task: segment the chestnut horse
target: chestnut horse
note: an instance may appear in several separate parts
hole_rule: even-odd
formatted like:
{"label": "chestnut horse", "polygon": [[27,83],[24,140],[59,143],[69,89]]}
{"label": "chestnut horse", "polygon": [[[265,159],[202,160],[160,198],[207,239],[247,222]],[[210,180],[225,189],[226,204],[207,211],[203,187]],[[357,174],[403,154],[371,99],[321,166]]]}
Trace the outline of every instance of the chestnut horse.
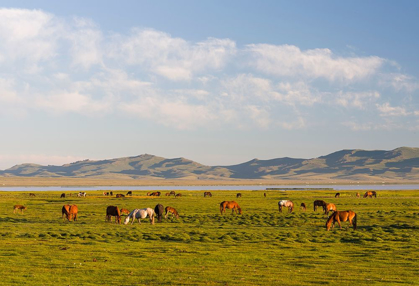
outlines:
{"label": "chestnut horse", "polygon": [[25,210],[28,208],[22,205],[15,205],[13,209],[14,209],[14,213],[16,213],[16,211],[20,210],[23,215],[23,210]]}
{"label": "chestnut horse", "polygon": [[175,218],[179,219],[179,215],[177,211],[175,211],[177,210],[173,208],[169,206],[165,208],[165,218],[166,220],[170,212],[172,215],[172,217],[177,217]]}
{"label": "chestnut horse", "polygon": [[127,216],[130,212],[130,211],[124,208],[122,208],[121,210],[120,208],[120,213],[121,215],[126,214]]}
{"label": "chestnut horse", "polygon": [[300,205],[302,210],[305,211],[306,211],[306,204],[305,203],[301,203],[301,205]]}
{"label": "chestnut horse", "polygon": [[329,211],[337,211],[335,204],[331,203],[327,203],[325,207],[325,214],[328,215]]}
{"label": "chestnut horse", "polygon": [[331,214],[326,223],[326,228],[328,232],[331,228],[333,229],[335,222],[338,222],[340,229],[342,228],[341,225],[341,221],[344,222],[348,220],[349,220],[350,225],[352,225],[354,230],[356,230],[357,224],[357,217],[356,213],[350,210],[346,211],[336,211],[332,214]]}
{"label": "chestnut horse", "polygon": [[375,197],[376,199],[377,195],[375,191],[367,191],[364,195],[363,197],[365,198],[369,197],[370,198]]}
{"label": "chestnut horse", "polygon": [[[76,221],[77,219],[78,209],[77,205],[70,205],[68,211],[66,215],[68,221],[71,221],[73,218],[73,221]],[[65,205],[63,208],[64,209]]]}
{"label": "chestnut horse", "polygon": [[226,212],[226,208],[228,209],[232,209],[232,213],[236,212],[237,215],[237,213],[242,214],[242,211],[240,207],[237,203],[238,202],[232,201],[222,201],[224,202],[220,203],[220,210],[221,214],[222,214]]}
{"label": "chestnut horse", "polygon": [[360,198],[360,193],[358,193],[360,192],[356,193],[356,197],[359,198]]}
{"label": "chestnut horse", "polygon": [[62,208],[62,217],[64,221],[64,217],[65,217],[67,218],[69,213],[70,205],[64,205]]}
{"label": "chestnut horse", "polygon": [[211,192],[204,192],[204,197],[208,197],[206,196],[212,197],[212,196]]}
{"label": "chestnut horse", "polygon": [[315,200],[314,203],[314,211],[318,210],[317,209],[317,207],[321,206],[323,209],[323,211],[327,211],[325,209],[326,206],[326,202],[322,200]]}
{"label": "chestnut horse", "polygon": [[106,210],[106,217],[105,221],[107,221],[111,222],[111,217],[114,216],[115,216],[115,223],[121,224],[121,216],[120,209],[116,206],[108,206]]}
{"label": "chestnut horse", "polygon": [[282,200],[278,202],[279,212],[282,212],[282,208],[285,207],[287,207],[289,212],[291,213],[293,211],[294,207],[294,203],[292,201],[288,200]]}

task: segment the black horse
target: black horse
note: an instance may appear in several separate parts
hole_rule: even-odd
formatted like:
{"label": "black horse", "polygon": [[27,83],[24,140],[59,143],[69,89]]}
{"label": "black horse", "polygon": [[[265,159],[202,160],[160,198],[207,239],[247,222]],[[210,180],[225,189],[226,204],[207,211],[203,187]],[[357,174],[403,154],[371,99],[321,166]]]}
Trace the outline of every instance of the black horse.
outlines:
{"label": "black horse", "polygon": [[161,222],[163,214],[164,214],[165,210],[163,205],[159,204],[156,205],[154,210],[156,215],[157,215],[158,221],[159,222]]}
{"label": "black horse", "polygon": [[130,195],[128,196],[132,196],[132,191],[128,191],[126,195],[126,196]]}

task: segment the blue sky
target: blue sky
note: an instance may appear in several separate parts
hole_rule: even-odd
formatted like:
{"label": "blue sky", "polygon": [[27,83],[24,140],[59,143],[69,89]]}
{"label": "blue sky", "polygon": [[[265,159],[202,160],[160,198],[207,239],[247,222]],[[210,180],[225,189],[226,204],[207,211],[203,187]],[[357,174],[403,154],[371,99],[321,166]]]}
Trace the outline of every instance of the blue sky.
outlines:
{"label": "blue sky", "polygon": [[0,121],[3,139],[0,145],[0,170],[21,163],[62,164],[81,159],[105,159],[146,153],[172,158],[181,156],[209,165],[235,164],[255,158],[264,159],[282,157],[312,158],[343,149],[392,149],[402,146],[418,147],[419,113],[418,1],[412,1],[227,1],[61,1],[0,1]]}

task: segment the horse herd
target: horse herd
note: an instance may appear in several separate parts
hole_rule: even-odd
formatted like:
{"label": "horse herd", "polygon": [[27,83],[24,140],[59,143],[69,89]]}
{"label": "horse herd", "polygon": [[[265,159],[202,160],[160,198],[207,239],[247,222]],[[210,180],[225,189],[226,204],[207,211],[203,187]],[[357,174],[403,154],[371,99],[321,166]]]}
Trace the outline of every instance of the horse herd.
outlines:
{"label": "horse herd", "polygon": [[[157,204],[154,209],[150,208],[135,209],[131,211],[123,208],[121,209],[116,206],[107,206],[106,213],[105,222],[111,222],[113,217],[115,217],[115,223],[121,224],[121,219],[122,215],[126,215],[124,222],[125,226],[131,219],[131,224],[133,224],[136,218],[141,225],[141,220],[139,219],[149,218],[152,225],[155,221],[154,219],[156,215],[159,223],[161,220],[164,213],[166,220],[170,214],[177,219],[179,218],[179,214],[175,208],[168,206],[165,209],[162,204]],[[315,212],[320,206],[327,216],[331,211],[333,212],[328,218],[326,224],[326,229],[328,230],[333,229],[336,221],[341,229],[341,222],[349,221],[350,224],[355,230],[357,226],[357,214],[351,210],[345,211],[338,211],[335,204],[326,202],[322,200],[315,200],[313,204]],[[77,205],[64,205],[62,208],[62,219],[77,221],[78,208]],[[236,201],[224,201],[220,203],[220,213],[225,215],[226,209],[231,209],[233,213],[242,214],[242,210]],[[294,212],[294,203],[290,200],[280,200],[278,203],[279,212],[282,212],[282,208],[287,208],[289,213]],[[368,198],[377,197],[377,193],[374,191],[367,191],[363,197]],[[22,205],[14,205],[14,213],[20,210],[22,212],[28,208]],[[146,194],[149,196],[160,196],[161,192],[151,192]],[[176,197],[181,195],[172,191],[166,194],[166,196],[174,195]],[[300,207],[304,212],[307,208],[305,203],[301,203]],[[204,192],[204,197],[212,197],[211,192]],[[86,196],[86,193],[79,192],[78,197],[82,197]],[[240,199],[243,195],[239,193],[235,196]],[[337,193],[334,198],[339,198],[341,193]],[[133,195],[130,190],[127,195]],[[123,195],[119,194],[119,197],[126,197]],[[104,193],[107,197],[110,193]],[[359,192],[355,196],[360,197]],[[31,192],[29,196],[34,196]],[[266,193],[263,194],[266,198]],[[61,198],[66,196],[61,195]]]}

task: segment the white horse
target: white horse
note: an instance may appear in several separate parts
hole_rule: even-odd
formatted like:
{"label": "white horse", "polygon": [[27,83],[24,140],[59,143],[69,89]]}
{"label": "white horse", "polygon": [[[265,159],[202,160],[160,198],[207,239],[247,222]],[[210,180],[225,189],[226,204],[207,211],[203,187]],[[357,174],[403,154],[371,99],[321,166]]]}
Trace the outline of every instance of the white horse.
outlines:
{"label": "white horse", "polygon": [[143,219],[147,217],[147,215],[150,219],[150,223],[153,224],[154,224],[154,219],[155,213],[153,209],[151,208],[144,208],[142,209],[135,209],[132,211],[130,213],[125,219],[124,222],[125,226],[129,221],[132,217],[132,221],[131,224],[133,224],[134,220],[137,219],[138,219],[138,221],[141,225],[140,218]]}

